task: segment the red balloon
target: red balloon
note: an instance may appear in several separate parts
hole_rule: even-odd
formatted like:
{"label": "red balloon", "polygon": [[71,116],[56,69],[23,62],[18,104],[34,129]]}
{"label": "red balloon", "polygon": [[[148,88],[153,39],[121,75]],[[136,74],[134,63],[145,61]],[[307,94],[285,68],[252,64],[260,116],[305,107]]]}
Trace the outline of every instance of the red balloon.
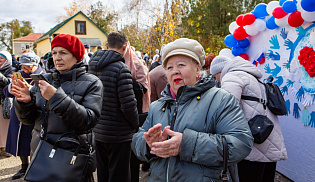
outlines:
{"label": "red balloon", "polygon": [[238,40],[242,40],[249,36],[246,32],[244,28],[242,27],[240,27],[236,29],[233,34],[234,38]]}
{"label": "red balloon", "polygon": [[249,60],[249,56],[245,53],[241,53],[239,56],[246,60]]}
{"label": "red balloon", "polygon": [[289,25],[293,27],[297,27],[301,26],[304,22],[304,20],[301,16],[301,12],[297,11],[294,12],[290,14],[292,15],[289,15],[288,20]]}
{"label": "red balloon", "polygon": [[280,19],[286,16],[288,13],[284,12],[281,6],[279,7],[277,7],[273,10],[272,14],[276,19]]}
{"label": "red balloon", "polygon": [[264,57],[260,60],[259,64],[264,64],[265,62],[265,57]]}
{"label": "red balloon", "polygon": [[242,20],[245,25],[250,25],[254,23],[256,19],[254,15],[252,13],[248,13],[243,16],[243,20]]}
{"label": "red balloon", "polygon": [[245,26],[244,22],[243,21],[243,16],[245,15],[242,14],[240,15],[236,18],[236,21],[237,25],[241,26]]}

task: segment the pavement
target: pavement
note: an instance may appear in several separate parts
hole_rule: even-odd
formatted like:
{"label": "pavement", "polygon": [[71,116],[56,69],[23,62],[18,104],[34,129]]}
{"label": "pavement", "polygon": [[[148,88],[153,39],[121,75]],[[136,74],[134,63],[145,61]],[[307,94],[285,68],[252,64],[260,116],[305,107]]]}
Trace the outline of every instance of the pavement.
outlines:
{"label": "pavement", "polygon": [[[11,178],[15,173],[19,171],[21,166],[21,162],[19,157],[4,157],[0,156],[0,181],[3,182],[13,182],[13,180],[11,180]],[[287,178],[279,173],[276,173],[275,180],[275,182],[293,182]],[[140,168],[139,181],[140,182],[147,182],[148,180],[148,175],[147,177],[148,172],[143,172]],[[14,182],[24,182],[23,177],[22,179],[14,180]],[[96,172],[94,174],[95,181],[97,181]]]}

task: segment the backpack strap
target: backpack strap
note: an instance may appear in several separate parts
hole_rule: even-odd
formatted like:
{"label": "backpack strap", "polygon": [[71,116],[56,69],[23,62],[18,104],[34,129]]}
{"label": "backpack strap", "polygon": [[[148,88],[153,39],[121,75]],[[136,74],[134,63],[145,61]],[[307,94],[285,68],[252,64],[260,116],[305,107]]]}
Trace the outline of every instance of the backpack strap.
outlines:
{"label": "backpack strap", "polygon": [[[263,104],[263,106],[266,112],[267,100],[262,99],[264,98],[260,98],[249,96],[241,95],[241,99],[246,100],[255,101]],[[246,71],[242,70],[233,70],[236,71],[240,71],[245,72],[253,76],[258,82],[259,83],[265,86],[265,83],[264,83],[256,77],[254,76],[250,73]],[[273,77],[270,77],[266,79],[271,79],[271,81],[273,81]]]}
{"label": "backpack strap", "polygon": [[265,100],[261,98],[254,97],[250,96],[241,95],[241,99],[246,100],[254,101],[264,104],[262,105],[266,105],[266,100]]}
{"label": "backpack strap", "polygon": [[246,100],[255,101],[263,104],[265,111],[266,109],[266,102],[267,104],[266,100],[265,100],[261,98],[254,97],[250,96],[241,95],[241,99]]}

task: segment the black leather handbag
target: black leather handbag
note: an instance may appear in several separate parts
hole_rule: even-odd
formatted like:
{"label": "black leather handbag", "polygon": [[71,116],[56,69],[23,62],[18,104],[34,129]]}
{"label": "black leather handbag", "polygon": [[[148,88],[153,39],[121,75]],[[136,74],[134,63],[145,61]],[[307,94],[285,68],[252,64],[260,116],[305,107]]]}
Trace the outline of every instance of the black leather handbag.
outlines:
{"label": "black leather handbag", "polygon": [[[79,154],[80,146],[79,137],[71,132],[70,135],[76,137],[66,137],[70,133],[66,133],[60,136],[60,137],[54,145],[51,144],[45,140],[41,140],[32,158],[31,162],[27,171],[24,178],[26,181],[41,182],[84,182],[86,175],[89,165],[89,161],[92,155],[91,151],[90,154]],[[64,142],[74,146],[73,150],[69,150],[65,149],[59,147],[60,144]]]}
{"label": "black leather handbag", "polygon": [[268,137],[272,131],[274,127],[274,125],[272,121],[266,116],[262,115],[256,115],[256,116],[248,121],[249,126],[252,134],[254,138],[254,142],[258,144],[260,144],[264,142]]}

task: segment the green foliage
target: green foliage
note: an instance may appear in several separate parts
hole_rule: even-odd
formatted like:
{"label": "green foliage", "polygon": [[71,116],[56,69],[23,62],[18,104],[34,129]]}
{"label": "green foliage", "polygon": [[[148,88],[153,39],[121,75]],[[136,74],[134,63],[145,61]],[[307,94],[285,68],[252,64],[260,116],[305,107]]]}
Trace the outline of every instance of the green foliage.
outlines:
{"label": "green foliage", "polygon": [[145,38],[146,34],[145,34],[144,30],[138,29],[136,24],[131,24],[133,25],[126,25],[121,31],[127,35],[129,41],[131,46],[134,46],[136,50],[142,50],[145,44]]}
{"label": "green foliage", "polygon": [[13,39],[14,39],[26,36],[34,31],[33,30],[33,29],[30,21],[20,21],[16,19],[9,22],[8,22],[0,24],[0,47],[7,47],[8,52],[12,52],[12,32],[13,34]]}
{"label": "green foliage", "polygon": [[106,10],[108,9],[104,6],[103,5],[101,1],[99,1],[94,4],[90,6],[87,16],[96,24],[107,33],[109,34],[114,28],[115,27],[118,16],[119,15],[115,12],[110,12]]}
{"label": "green foliage", "polygon": [[236,17],[241,14],[248,13],[254,9],[256,5],[263,2],[267,4],[272,0],[206,0],[186,0],[190,3],[190,7],[186,9],[187,16],[183,17],[181,23],[180,27],[184,29],[185,34],[184,37],[192,38],[200,42],[208,53],[211,52],[217,53],[226,46],[223,41],[226,35],[230,34],[228,29],[230,24],[231,23],[236,20]]}

